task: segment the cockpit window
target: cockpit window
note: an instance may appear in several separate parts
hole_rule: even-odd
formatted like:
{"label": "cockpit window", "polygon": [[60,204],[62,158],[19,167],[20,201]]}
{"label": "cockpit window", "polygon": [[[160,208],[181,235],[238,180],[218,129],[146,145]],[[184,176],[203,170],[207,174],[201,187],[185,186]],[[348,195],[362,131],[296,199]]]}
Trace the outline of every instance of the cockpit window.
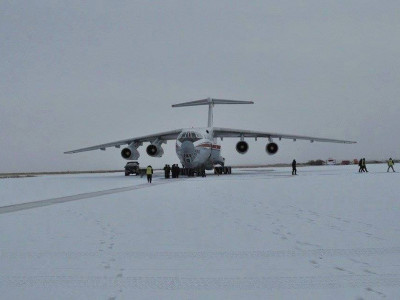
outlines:
{"label": "cockpit window", "polygon": [[203,137],[200,133],[192,131],[187,131],[189,132],[185,132],[181,133],[178,139],[180,142],[189,141],[194,142],[199,140],[203,138]]}

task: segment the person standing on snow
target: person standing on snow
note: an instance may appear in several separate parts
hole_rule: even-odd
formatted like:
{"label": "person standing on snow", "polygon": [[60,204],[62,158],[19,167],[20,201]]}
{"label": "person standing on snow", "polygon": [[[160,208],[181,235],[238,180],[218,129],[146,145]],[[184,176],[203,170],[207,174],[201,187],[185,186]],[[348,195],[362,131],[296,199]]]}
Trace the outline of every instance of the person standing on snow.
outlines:
{"label": "person standing on snow", "polygon": [[368,171],[366,167],[366,162],[365,158],[362,158],[362,172],[368,172]]}
{"label": "person standing on snow", "polygon": [[149,165],[146,170],[147,179],[148,183],[151,183],[152,181],[153,167],[152,169],[151,165]]}
{"label": "person standing on snow", "polygon": [[391,159],[393,158],[389,158],[388,163],[387,161],[388,167],[387,172],[389,172],[390,167],[393,171],[394,173],[395,171],[393,165],[394,167],[394,161]]}
{"label": "person standing on snow", "polygon": [[171,169],[169,165],[167,163],[164,168],[165,174],[165,178],[167,178],[165,179],[170,178],[170,173]]}
{"label": "person standing on snow", "polygon": [[205,166],[202,166],[201,169],[201,175],[202,177],[206,177]]}
{"label": "person standing on snow", "polygon": [[176,166],[177,165],[173,164],[171,169],[172,171],[172,178],[176,178]]}
{"label": "person standing on snow", "polygon": [[296,166],[297,164],[295,158],[292,163],[292,175],[297,175],[297,170]]}
{"label": "person standing on snow", "polygon": [[362,157],[359,161],[358,166],[359,164],[359,172],[362,172],[363,171],[362,164]]}
{"label": "person standing on snow", "polygon": [[171,167],[168,163],[167,168],[167,178],[170,178],[171,172]]}

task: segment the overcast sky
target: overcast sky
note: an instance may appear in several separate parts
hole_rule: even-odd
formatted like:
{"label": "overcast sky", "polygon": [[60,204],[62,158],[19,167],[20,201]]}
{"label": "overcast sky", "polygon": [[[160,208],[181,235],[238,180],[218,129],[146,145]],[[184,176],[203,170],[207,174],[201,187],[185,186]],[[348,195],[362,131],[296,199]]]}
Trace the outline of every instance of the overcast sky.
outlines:
{"label": "overcast sky", "polygon": [[[64,151],[172,129],[207,125],[207,107],[171,108],[171,104],[210,97],[254,101],[254,105],[216,106],[214,112],[214,126],[354,140],[358,141],[358,145],[349,145],[285,141],[279,142],[280,150],[274,157],[265,153],[265,140],[249,141],[250,149],[246,155],[240,155],[234,149],[237,140],[223,140],[222,145],[227,164],[290,162],[294,157],[299,161],[322,158],[350,159],[364,157],[368,159],[386,159],[390,156],[400,158],[400,1],[231,1],[99,1],[11,1],[1,0],[0,8],[0,172],[106,169],[121,169],[125,163],[118,149],[64,155]],[[173,141],[164,146],[166,154],[161,158],[149,158],[141,146],[140,164],[159,167],[166,163],[178,163]]]}

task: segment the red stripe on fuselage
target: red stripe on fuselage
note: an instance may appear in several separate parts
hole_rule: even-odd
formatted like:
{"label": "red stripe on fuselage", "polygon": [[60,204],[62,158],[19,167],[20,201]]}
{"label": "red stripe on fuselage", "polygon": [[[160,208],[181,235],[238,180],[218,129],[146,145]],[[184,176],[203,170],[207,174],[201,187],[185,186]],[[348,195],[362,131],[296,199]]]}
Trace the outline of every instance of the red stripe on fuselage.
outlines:
{"label": "red stripe on fuselage", "polygon": [[206,143],[204,143],[199,145],[196,147],[209,148],[213,145]]}
{"label": "red stripe on fuselage", "polygon": [[221,147],[220,145],[204,144],[201,144],[196,147],[208,148],[217,149],[219,150]]}

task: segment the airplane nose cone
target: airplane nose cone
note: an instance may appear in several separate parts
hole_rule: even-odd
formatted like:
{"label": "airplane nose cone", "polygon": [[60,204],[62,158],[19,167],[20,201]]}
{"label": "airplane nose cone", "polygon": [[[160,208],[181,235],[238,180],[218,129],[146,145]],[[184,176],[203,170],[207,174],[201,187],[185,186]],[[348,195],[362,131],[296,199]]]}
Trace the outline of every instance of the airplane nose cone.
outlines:
{"label": "airplane nose cone", "polygon": [[181,146],[181,153],[184,154],[192,154],[196,151],[195,150],[193,143],[190,141],[184,141]]}

